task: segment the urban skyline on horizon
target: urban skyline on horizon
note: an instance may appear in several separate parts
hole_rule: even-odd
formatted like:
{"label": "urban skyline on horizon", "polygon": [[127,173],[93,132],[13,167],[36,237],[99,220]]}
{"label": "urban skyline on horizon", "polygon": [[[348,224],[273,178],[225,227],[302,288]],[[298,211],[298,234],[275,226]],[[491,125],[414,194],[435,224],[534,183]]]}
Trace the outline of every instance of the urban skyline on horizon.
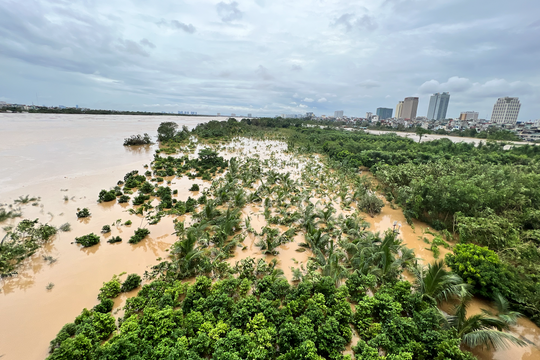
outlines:
{"label": "urban skyline on horizon", "polygon": [[200,113],[251,113],[269,117],[275,114],[312,112],[331,115],[336,109],[359,116],[378,107],[393,107],[405,95],[419,98],[418,114],[426,115],[429,107],[428,95],[449,91],[453,96],[448,108],[448,116],[457,116],[463,110],[477,110],[482,118],[489,118],[495,98],[507,96],[519,97],[522,105],[518,120],[526,121],[540,117],[540,73],[536,70],[540,49],[537,45],[539,3],[517,0],[509,7],[501,0],[469,2],[458,0],[439,2],[424,0],[379,0],[354,2],[319,2],[316,6],[305,0],[294,2],[259,0],[189,0],[182,4],[169,0],[154,4],[124,0],[65,2],[38,0],[29,3],[12,0],[0,1],[0,75],[0,102],[77,105],[81,107],[122,110],[173,111],[188,110]]}

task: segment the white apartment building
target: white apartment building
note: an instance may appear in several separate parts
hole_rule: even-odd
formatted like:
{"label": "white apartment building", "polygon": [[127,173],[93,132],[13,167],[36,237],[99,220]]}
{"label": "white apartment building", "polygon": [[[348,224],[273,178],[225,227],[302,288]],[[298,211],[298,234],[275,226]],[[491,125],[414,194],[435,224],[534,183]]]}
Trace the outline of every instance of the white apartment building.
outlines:
{"label": "white apartment building", "polygon": [[521,104],[520,105],[519,98],[509,97],[498,98],[498,99],[493,108],[491,119],[491,123],[506,124],[516,124]]}

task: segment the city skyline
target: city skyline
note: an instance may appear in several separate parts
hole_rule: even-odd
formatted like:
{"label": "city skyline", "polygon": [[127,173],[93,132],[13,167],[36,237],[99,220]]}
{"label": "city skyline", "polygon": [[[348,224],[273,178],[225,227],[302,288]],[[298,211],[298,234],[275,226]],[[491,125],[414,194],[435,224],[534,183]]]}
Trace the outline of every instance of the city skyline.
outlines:
{"label": "city skyline", "polygon": [[[537,39],[540,23],[536,15],[540,9],[540,3],[518,0],[507,8],[502,0],[469,2],[458,0],[435,2],[424,0],[374,0],[351,4],[343,2],[319,2],[316,6],[304,0],[292,4],[277,0],[200,1],[188,0],[184,3],[165,0],[157,5],[135,0],[68,2],[41,0],[30,2],[6,0],[0,2],[0,102],[74,106],[120,110],[177,111],[186,108],[198,113],[256,113],[262,115],[311,112],[329,114],[338,109],[357,116],[381,106],[391,107],[405,96],[419,97],[418,115],[427,115],[429,94],[446,91],[452,94],[447,116],[457,117],[465,109],[476,109],[482,118],[489,118],[495,99],[507,96],[519,97],[522,105],[518,120],[523,121],[540,118],[540,76],[535,59],[540,57]],[[387,48],[393,48],[398,56],[389,56]]]}

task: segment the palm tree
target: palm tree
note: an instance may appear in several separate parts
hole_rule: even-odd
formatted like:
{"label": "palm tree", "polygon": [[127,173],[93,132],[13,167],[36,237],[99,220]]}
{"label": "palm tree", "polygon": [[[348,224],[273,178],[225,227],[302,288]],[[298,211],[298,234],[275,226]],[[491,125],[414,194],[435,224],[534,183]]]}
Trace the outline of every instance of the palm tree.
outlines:
{"label": "palm tree", "polygon": [[328,234],[323,233],[321,229],[317,229],[309,222],[305,235],[305,242],[299,244],[299,246],[304,248],[308,248],[312,250],[318,249],[321,253],[326,254],[328,244],[330,239]]}
{"label": "palm tree", "polygon": [[204,259],[205,251],[196,246],[199,235],[197,229],[191,228],[186,233],[185,238],[175,243],[172,247],[171,255],[174,259],[176,271],[181,278],[185,278],[194,275],[198,272],[200,266]]}
{"label": "palm tree", "polygon": [[415,284],[416,290],[422,295],[423,299],[428,299],[436,303],[449,300],[456,297],[462,299],[470,296],[469,289],[470,289],[470,285],[464,283],[460,276],[444,269],[444,260],[439,260],[425,267],[419,265],[412,271],[416,279]]}
{"label": "palm tree", "polygon": [[325,257],[323,253],[319,249],[315,248],[313,252],[314,256],[312,260],[321,267],[321,271],[323,276],[328,276],[332,278],[338,287],[342,279],[346,278],[349,272],[343,264],[343,260],[347,257],[343,251],[334,248],[334,243],[332,240],[328,252],[328,257]]}
{"label": "palm tree", "polygon": [[[502,330],[508,330],[510,325],[514,322],[518,313],[514,312],[509,316],[508,312],[502,316],[495,316],[486,311],[482,313],[468,317],[466,315],[467,309],[472,297],[468,296],[455,308],[455,315],[446,315],[447,326],[453,327],[457,332],[458,336],[462,339],[462,344],[470,348],[474,348],[478,346],[484,346],[488,349],[493,349],[497,350],[507,348],[512,344],[519,346],[527,346],[526,342],[509,333]],[[508,310],[507,305],[507,301],[501,296],[503,305]]]}
{"label": "palm tree", "polygon": [[280,238],[278,237],[279,231],[278,229],[272,228],[265,226],[262,231],[262,236],[267,235],[258,241],[255,245],[261,248],[263,254],[277,255],[279,252],[277,249],[281,244]]}

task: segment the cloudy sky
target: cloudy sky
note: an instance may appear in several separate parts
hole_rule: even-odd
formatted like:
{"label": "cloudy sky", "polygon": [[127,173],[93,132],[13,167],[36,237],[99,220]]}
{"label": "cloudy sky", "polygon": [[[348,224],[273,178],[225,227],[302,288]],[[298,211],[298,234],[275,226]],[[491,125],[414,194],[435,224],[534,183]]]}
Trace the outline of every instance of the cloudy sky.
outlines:
{"label": "cloudy sky", "polygon": [[445,91],[452,93],[447,116],[454,117],[467,110],[479,111],[481,118],[490,118],[494,102],[500,96],[518,96],[522,104],[519,120],[540,119],[540,0],[293,0],[170,0],[0,0],[0,101],[126,110],[171,111],[188,110],[206,114],[225,113],[268,115],[313,112],[320,115],[343,109],[346,115],[360,116],[379,107],[395,107],[397,102],[407,96],[420,96],[418,115],[426,115],[430,93]]}

